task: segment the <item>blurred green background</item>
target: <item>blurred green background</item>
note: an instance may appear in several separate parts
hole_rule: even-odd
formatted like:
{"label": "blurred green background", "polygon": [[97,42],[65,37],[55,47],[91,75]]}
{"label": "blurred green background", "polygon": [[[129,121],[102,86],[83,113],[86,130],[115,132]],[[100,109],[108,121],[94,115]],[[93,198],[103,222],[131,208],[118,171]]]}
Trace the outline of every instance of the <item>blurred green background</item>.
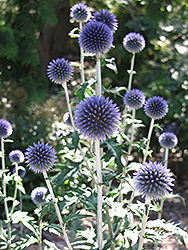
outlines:
{"label": "blurred green background", "polygon": [[[6,143],[6,150],[7,156],[12,149],[19,149],[25,152],[26,147],[42,138],[55,146],[54,137],[56,130],[55,124],[63,122],[63,115],[67,110],[64,96],[61,87],[49,82],[46,75],[46,67],[52,59],[63,57],[70,61],[79,62],[79,48],[77,39],[70,39],[69,32],[79,24],[70,21],[70,7],[80,1],[58,0],[0,0],[0,7],[0,117],[9,120],[13,125],[14,131],[11,137],[15,143]],[[169,112],[163,120],[159,121],[160,125],[171,124],[179,128],[177,136],[179,141],[177,148],[173,150],[173,170],[178,177],[183,176],[188,169],[188,111],[188,79],[187,75],[188,69],[188,2],[181,0],[105,0],[87,0],[82,2],[88,5],[93,12],[103,8],[107,9],[115,14],[118,20],[118,29],[114,36],[114,47],[107,53],[107,58],[115,58],[117,73],[104,66],[102,70],[103,83],[106,88],[120,86],[127,87],[128,77],[127,71],[130,67],[131,56],[122,45],[122,41],[125,35],[130,32],[138,32],[143,35],[146,41],[146,48],[140,53],[136,55],[135,69],[137,73],[133,79],[133,87],[141,89],[148,98],[154,95],[161,96],[166,99],[169,105]],[[39,185],[43,178],[28,171],[24,181],[29,193],[35,184]],[[79,88],[80,84],[78,69],[76,69],[75,77],[68,87],[70,91],[71,100],[75,99],[74,92]],[[139,137],[147,135],[146,129],[149,125],[149,120],[141,110],[138,115],[146,126],[145,130],[139,130]],[[91,58],[86,58],[86,69],[88,73],[88,79],[92,74],[92,69],[96,62]],[[159,150],[157,138],[155,135],[152,144],[156,154]],[[118,98],[116,100],[123,110],[123,100]]]}

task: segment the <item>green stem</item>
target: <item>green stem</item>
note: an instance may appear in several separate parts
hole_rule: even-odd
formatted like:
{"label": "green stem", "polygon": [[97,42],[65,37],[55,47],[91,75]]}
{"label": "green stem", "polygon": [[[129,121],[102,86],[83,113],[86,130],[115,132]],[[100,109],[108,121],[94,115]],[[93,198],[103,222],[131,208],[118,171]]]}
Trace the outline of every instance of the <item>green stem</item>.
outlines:
{"label": "green stem", "polygon": [[103,238],[102,233],[102,180],[101,167],[101,163],[100,146],[100,141],[97,137],[95,143],[96,161],[97,179],[97,232],[98,244],[99,250],[102,250],[102,242]]}
{"label": "green stem", "polygon": [[41,211],[42,209],[40,204],[39,208],[40,212],[39,211],[40,215],[39,213],[38,218],[39,231],[39,235],[38,244],[39,250],[42,250],[42,218],[40,218],[41,214]]}
{"label": "green stem", "polygon": [[150,200],[149,199],[147,200],[146,198],[145,203],[145,209],[143,218],[142,222],[142,226],[141,231],[139,237],[139,241],[138,250],[142,250],[143,246],[144,237],[145,233],[146,225],[148,219],[149,209]]}
{"label": "green stem", "polygon": [[164,163],[166,166],[167,168],[168,162],[169,148],[164,148],[165,154]]}
{"label": "green stem", "polygon": [[102,87],[101,72],[101,64],[100,59],[100,55],[98,52],[97,56],[96,69],[96,79],[97,83],[96,94],[100,96],[101,96],[102,91]]}
{"label": "green stem", "polygon": [[43,171],[44,178],[46,182],[47,186],[52,198],[52,202],[53,201],[56,213],[57,216],[59,221],[60,225],[61,226],[65,241],[69,250],[72,250],[72,248],[65,229],[65,226],[62,219],[61,215],[56,199],[51,185],[46,171]]}
{"label": "green stem", "polygon": [[[20,202],[19,207],[20,211],[22,211],[22,193],[19,189],[19,198]],[[23,235],[23,225],[24,224],[20,223],[20,234]]]}
{"label": "green stem", "polygon": [[131,67],[129,72],[129,76],[128,89],[129,91],[131,88],[133,75],[134,73],[134,67],[135,57],[135,53],[133,53],[131,63]]}
{"label": "green stem", "polygon": [[5,174],[5,155],[4,144],[4,140],[5,139],[1,138],[1,155],[2,153],[1,160],[2,164],[3,178],[2,182],[3,184],[3,195],[5,199],[4,200],[4,207],[6,216],[8,231],[8,250],[10,250],[11,246],[11,229],[10,218],[8,208],[7,199],[6,201],[7,195],[6,189]]}
{"label": "green stem", "polygon": [[[112,225],[109,212],[109,206],[106,204],[105,208],[106,212],[106,217],[108,225],[109,232],[109,236],[111,240],[112,239],[115,238],[113,236],[113,232]],[[115,250],[115,246],[114,242],[112,242],[110,248],[111,246],[111,250]]]}
{"label": "green stem", "polygon": [[16,168],[15,175],[16,173],[15,180],[16,178],[15,182],[15,186],[13,200],[12,208],[10,214],[10,218],[12,218],[12,215],[14,211],[16,198],[17,198],[17,193],[18,187],[17,189],[18,183],[18,179],[17,181],[18,173],[18,165],[19,164],[15,163],[15,170]]}
{"label": "green stem", "polygon": [[[84,67],[84,56],[82,47],[80,45],[80,56],[81,70],[81,82],[84,83],[85,82]],[[82,27],[82,22],[79,22],[79,28],[81,31]]]}
{"label": "green stem", "polygon": [[151,121],[148,134],[146,148],[143,159],[142,163],[144,164],[147,158],[148,151],[150,143],[152,133],[153,129],[153,127],[155,119],[153,118],[152,117]]}

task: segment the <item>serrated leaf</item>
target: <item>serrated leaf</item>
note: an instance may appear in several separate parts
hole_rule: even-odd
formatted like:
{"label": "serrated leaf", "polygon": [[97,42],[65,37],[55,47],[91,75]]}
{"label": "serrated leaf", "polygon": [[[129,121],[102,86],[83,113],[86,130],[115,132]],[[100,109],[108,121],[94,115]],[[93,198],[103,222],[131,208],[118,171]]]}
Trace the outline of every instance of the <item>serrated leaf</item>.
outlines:
{"label": "serrated leaf", "polygon": [[68,35],[72,38],[78,38],[79,36],[79,34],[75,32],[78,32],[79,30],[79,28],[74,28]]}
{"label": "serrated leaf", "polygon": [[102,173],[103,183],[108,186],[110,181],[114,179],[117,175],[117,173],[114,173],[111,169],[105,168],[104,167],[101,171]]}
{"label": "serrated leaf", "polygon": [[75,214],[70,213],[72,214],[70,214],[66,217],[63,218],[64,223],[72,222],[72,221],[81,219],[89,217],[93,217],[90,215],[86,215],[77,213]]}
{"label": "serrated leaf", "polygon": [[80,100],[82,100],[83,99],[85,95],[85,91],[89,84],[90,83],[86,82],[84,83],[83,83],[81,87],[75,94],[76,95],[78,95]]}
{"label": "serrated leaf", "polygon": [[72,143],[75,149],[75,151],[78,147],[79,140],[79,136],[78,131],[74,131],[72,134]]}

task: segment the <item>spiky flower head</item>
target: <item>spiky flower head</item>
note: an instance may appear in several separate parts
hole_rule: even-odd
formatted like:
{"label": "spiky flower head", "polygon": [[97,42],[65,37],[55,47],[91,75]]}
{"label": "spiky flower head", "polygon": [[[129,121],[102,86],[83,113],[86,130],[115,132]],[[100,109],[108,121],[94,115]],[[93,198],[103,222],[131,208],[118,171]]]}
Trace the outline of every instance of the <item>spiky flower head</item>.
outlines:
{"label": "spiky flower head", "polygon": [[31,195],[31,199],[36,206],[37,204],[37,206],[45,204],[48,201],[45,198],[45,196],[47,192],[47,188],[45,187],[36,187],[36,188],[32,190]]}
{"label": "spiky flower head", "polygon": [[103,141],[104,140],[108,137],[108,138],[112,136],[115,131],[117,131],[120,123],[121,117],[121,115],[119,107],[115,104],[114,104],[112,100],[108,100],[110,99],[103,96],[99,97],[100,96],[92,96],[80,102],[81,103],[77,105],[75,112],[74,118],[75,126],[86,138],[95,140],[97,138]]}
{"label": "spiky flower head", "polygon": [[148,117],[156,119],[160,119],[164,117],[168,112],[168,105],[166,101],[161,97],[157,96],[153,96],[146,101],[144,105],[144,109],[145,113]]}
{"label": "spiky flower head", "polygon": [[94,13],[92,18],[93,20],[101,22],[107,24],[110,29],[114,32],[116,31],[118,26],[118,22],[115,15],[107,10],[108,9],[102,9],[98,11],[97,11]]}
{"label": "spiky flower head", "polygon": [[145,101],[145,97],[143,93],[143,92],[138,89],[132,89],[134,90],[130,90],[125,93],[124,98],[123,100],[125,105],[130,109],[138,109],[142,107],[144,105]]}
{"label": "spiky flower head", "polygon": [[155,200],[163,198],[165,195],[169,194],[169,191],[173,191],[172,190],[171,186],[175,185],[172,183],[174,180],[172,177],[173,173],[170,173],[170,169],[167,169],[166,166],[159,162],[154,161],[156,162],[149,161],[149,163],[145,162],[134,175],[133,179],[134,181],[135,188],[141,195],[142,193],[142,197],[146,197],[146,199],[153,199]]}
{"label": "spiky flower head", "polygon": [[16,173],[16,170],[18,174],[22,179],[26,174],[26,169],[22,166],[15,166],[13,169],[13,174]]}
{"label": "spiky flower head", "polygon": [[113,42],[113,33],[111,29],[104,23],[92,20],[88,22],[83,26],[80,32],[79,39],[78,37],[79,44],[85,52],[95,54],[108,52],[107,51],[110,49]]}
{"label": "spiky flower head", "polygon": [[71,120],[69,112],[66,112],[63,117],[63,120],[66,125],[71,126],[72,126]]}
{"label": "spiky flower head", "polygon": [[56,154],[55,149],[47,143],[45,145],[44,142],[39,142],[38,140],[38,143],[33,143],[33,146],[28,146],[26,150],[25,156],[27,165],[33,172],[37,173],[46,171],[50,170],[53,166],[55,162],[57,157]]}
{"label": "spiky flower head", "polygon": [[49,64],[47,67],[47,74],[50,80],[55,83],[58,84],[62,84],[65,82],[67,82],[72,79],[74,69],[73,67],[68,60],[66,60],[63,58],[58,58],[55,60],[54,58]]}
{"label": "spiky flower head", "polygon": [[160,143],[161,147],[170,149],[174,147],[176,147],[176,146],[178,143],[178,139],[176,135],[174,133],[170,132],[163,132],[159,137],[158,142],[159,140],[159,145]]}
{"label": "spiky flower head", "polygon": [[4,119],[0,119],[0,138],[6,138],[12,134],[12,126],[9,121],[8,121]]}
{"label": "spiky flower head", "polygon": [[126,50],[131,53],[136,53],[140,52],[144,49],[145,45],[145,40],[143,36],[138,33],[132,32],[128,34],[124,37],[123,41],[123,45]]}
{"label": "spiky flower head", "polygon": [[9,158],[12,163],[19,163],[24,162],[24,155],[22,151],[18,150],[12,150],[9,154]]}
{"label": "spiky flower head", "polygon": [[71,12],[70,15],[73,19],[74,21],[79,22],[86,22],[90,19],[91,15],[91,13],[88,6],[84,4],[80,3],[76,4],[71,8]]}

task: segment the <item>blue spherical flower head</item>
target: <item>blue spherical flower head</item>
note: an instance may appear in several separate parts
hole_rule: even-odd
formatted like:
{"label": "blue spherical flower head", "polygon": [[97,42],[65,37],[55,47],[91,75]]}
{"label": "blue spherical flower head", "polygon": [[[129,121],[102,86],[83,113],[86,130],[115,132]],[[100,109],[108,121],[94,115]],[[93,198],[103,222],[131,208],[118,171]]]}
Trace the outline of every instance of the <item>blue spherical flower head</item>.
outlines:
{"label": "blue spherical flower head", "polygon": [[159,139],[159,145],[160,143],[161,147],[170,149],[177,146],[178,142],[177,136],[174,133],[170,132],[165,132],[160,135],[158,141]]}
{"label": "blue spherical flower head", "polygon": [[31,199],[36,206],[37,204],[37,206],[45,204],[48,201],[45,198],[45,196],[47,192],[47,188],[45,187],[36,187],[36,188],[32,190],[31,195]]}
{"label": "blue spherical flower head", "polygon": [[169,172],[171,171],[165,167],[162,163],[158,162],[154,162],[154,163],[150,161],[148,164],[146,161],[134,175],[133,179],[134,181],[135,188],[141,195],[142,193],[142,197],[146,197],[146,199],[153,199],[155,200],[163,198],[165,195],[169,194],[169,191],[172,191],[171,185],[172,187],[174,179],[172,177],[172,173]]}
{"label": "blue spherical flower head", "polygon": [[0,138],[6,138],[12,134],[12,125],[8,121],[4,119],[0,119]]}
{"label": "blue spherical flower head", "polygon": [[83,26],[80,32],[79,39],[78,37],[79,44],[85,52],[95,54],[104,53],[108,51],[110,49],[113,42],[113,33],[111,29],[105,24],[101,22],[90,20],[92,21],[87,22],[87,24]]}
{"label": "blue spherical flower head", "polygon": [[156,119],[160,119],[164,117],[168,112],[168,105],[166,101],[161,97],[153,96],[146,101],[144,105],[144,109],[145,113],[148,117]]}
{"label": "blue spherical flower head", "polygon": [[92,18],[93,20],[101,22],[107,24],[110,29],[114,32],[116,31],[118,26],[118,22],[115,15],[107,10],[108,9],[104,9],[97,11],[93,14],[93,18]]}
{"label": "blue spherical flower head", "polygon": [[130,90],[125,93],[124,98],[123,100],[125,105],[130,109],[138,109],[142,107],[143,107],[143,106],[145,102],[145,97],[143,93],[143,92],[138,89],[132,89],[134,90]]}
{"label": "blue spherical flower head", "polygon": [[54,148],[51,146],[47,144],[49,143],[44,144],[44,142],[38,142],[37,144],[33,143],[33,146],[31,146],[27,147],[25,155],[27,165],[33,172],[37,173],[46,171],[50,170],[53,166],[55,162],[57,157]]}
{"label": "blue spherical flower head", "polygon": [[144,49],[145,45],[145,40],[143,36],[138,33],[132,32],[128,34],[124,37],[123,41],[123,45],[126,50],[131,53],[136,53],[140,52]]}
{"label": "blue spherical flower head", "polygon": [[12,163],[20,163],[24,161],[24,155],[22,151],[18,150],[12,150],[9,155],[9,158]]}
{"label": "blue spherical flower head", "polygon": [[112,100],[108,100],[110,99],[103,96],[99,97],[100,96],[93,96],[89,98],[80,102],[81,103],[77,105],[75,112],[74,118],[75,126],[86,138],[95,140],[97,138],[102,141],[112,136],[114,132],[118,130],[121,118],[121,114],[119,108],[116,104],[114,104]]}
{"label": "blue spherical flower head", "polygon": [[76,4],[71,8],[71,12],[70,15],[73,19],[74,21],[79,22],[86,22],[90,19],[91,15],[91,13],[88,6],[84,4],[80,3]]}
{"label": "blue spherical flower head", "polygon": [[26,169],[22,166],[19,166],[15,167],[13,169],[13,174],[16,173],[16,168],[18,169],[18,174],[22,179],[26,174]]}
{"label": "blue spherical flower head", "polygon": [[72,79],[74,69],[73,67],[68,60],[66,60],[63,58],[58,58],[55,60],[54,58],[49,64],[47,70],[47,74],[50,80],[55,83],[58,84],[62,84],[65,82],[67,82]]}

